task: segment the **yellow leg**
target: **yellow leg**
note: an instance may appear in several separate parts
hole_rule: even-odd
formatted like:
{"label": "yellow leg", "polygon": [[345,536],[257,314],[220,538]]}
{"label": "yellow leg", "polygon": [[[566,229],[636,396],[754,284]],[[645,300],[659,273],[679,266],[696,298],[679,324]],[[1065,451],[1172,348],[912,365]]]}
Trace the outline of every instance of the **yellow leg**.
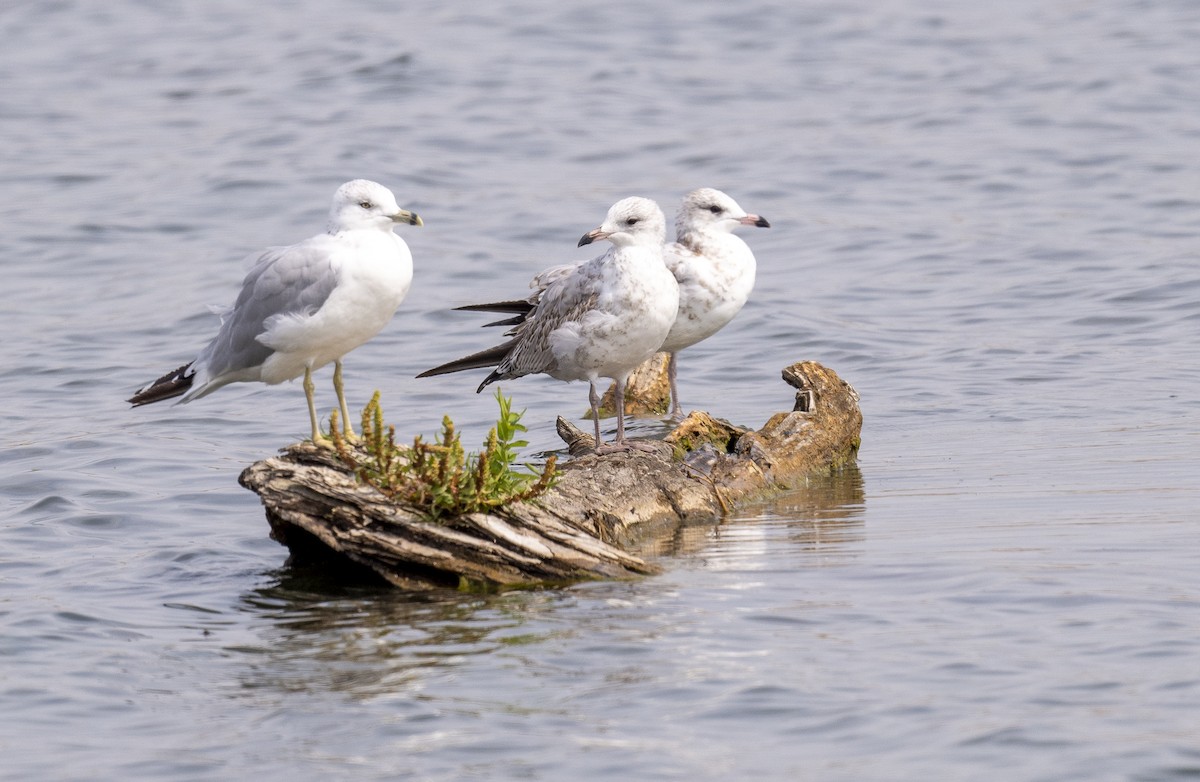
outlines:
{"label": "yellow leg", "polygon": [[314,386],[311,375],[311,368],[306,366],[303,383],[303,387],[305,392],[311,425],[311,438],[314,445],[328,447],[332,444],[328,439],[321,434],[314,399]]}
{"label": "yellow leg", "polygon": [[335,363],[333,379],[334,388],[337,396],[340,409],[343,426],[343,437],[349,442],[354,442],[359,439],[352,427],[350,415],[344,393],[342,373],[342,363],[339,358]]}

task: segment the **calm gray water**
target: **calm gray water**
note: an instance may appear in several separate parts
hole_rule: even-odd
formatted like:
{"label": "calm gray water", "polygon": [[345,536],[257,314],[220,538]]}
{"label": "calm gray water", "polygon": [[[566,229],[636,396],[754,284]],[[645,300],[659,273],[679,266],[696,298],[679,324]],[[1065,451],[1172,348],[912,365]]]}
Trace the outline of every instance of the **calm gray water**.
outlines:
{"label": "calm gray water", "polygon": [[[277,3],[9,2],[0,11],[0,93],[3,303],[0,326],[0,778],[11,780],[913,779],[1168,780],[1200,776],[1200,9],[1192,0],[1015,0],[1011,2],[614,2],[576,10],[549,3]],[[720,186],[774,227],[745,232],[759,259],[757,294],[733,326],[682,356],[684,403],[751,425],[791,402],[778,370],[797,359],[821,360],[859,389],[866,419],[858,468],[675,539],[657,553],[666,573],[646,580],[497,596],[415,595],[342,584],[287,568],[254,496],[235,483],[242,467],[307,433],[300,387],[231,387],[189,406],[128,410],[122,400],[140,384],[189,359],[217,327],[206,307],[233,299],[247,253],[318,232],[335,186],[358,175],[385,182],[427,225],[403,231],[417,261],[415,286],[390,328],[347,361],[347,389],[360,405],[376,387],[401,431],[432,433],[446,411],[481,440],[495,408],[472,375],[413,380],[420,370],[487,344],[479,319],[447,308],[521,290],[535,270],[588,255],[574,245],[620,196],[651,195],[670,212],[688,188]],[[534,448],[554,449],[553,416],[585,410],[586,388],[530,377],[503,387],[526,412]],[[322,405],[331,405],[328,369],[319,376]]]}

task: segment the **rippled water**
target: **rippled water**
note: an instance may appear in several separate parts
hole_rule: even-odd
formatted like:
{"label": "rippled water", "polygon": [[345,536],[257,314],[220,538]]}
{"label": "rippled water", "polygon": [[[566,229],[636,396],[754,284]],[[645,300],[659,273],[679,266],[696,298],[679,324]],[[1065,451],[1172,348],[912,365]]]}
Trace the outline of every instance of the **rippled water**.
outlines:
{"label": "rippled water", "polygon": [[[431,7],[299,1],[258,8],[220,0],[179,8],[120,0],[101,4],[12,2],[0,9],[0,122],[4,128],[0,409],[0,777],[13,780],[156,779],[1186,779],[1200,775],[1200,546],[1200,79],[1200,9],[1190,2],[1064,2],[614,3],[577,9],[523,1]],[[427,224],[404,232],[417,260],[415,287],[391,327],[347,361],[347,389],[360,402],[379,387],[390,419],[411,432],[432,432],[445,411],[481,439],[495,404],[463,376],[414,381],[416,372],[485,344],[476,320],[448,307],[519,290],[537,269],[584,256],[573,245],[619,196],[648,194],[668,208],[694,186],[720,186],[774,227],[745,232],[760,261],[755,299],[729,329],[682,355],[684,403],[751,425],[790,403],[778,370],[797,359],[822,360],[859,389],[866,418],[858,467],[707,528],[688,529],[654,550],[666,573],[650,579],[490,597],[402,594],[286,568],[255,497],[235,484],[239,469],[306,432],[300,388],[234,387],[187,407],[129,411],[121,400],[139,384],[187,360],[216,327],[205,306],[231,300],[248,252],[316,232],[336,184],[358,175],[387,183]],[[535,448],[555,448],[554,415],[584,411],[586,389],[530,377],[504,386],[526,412]]]}

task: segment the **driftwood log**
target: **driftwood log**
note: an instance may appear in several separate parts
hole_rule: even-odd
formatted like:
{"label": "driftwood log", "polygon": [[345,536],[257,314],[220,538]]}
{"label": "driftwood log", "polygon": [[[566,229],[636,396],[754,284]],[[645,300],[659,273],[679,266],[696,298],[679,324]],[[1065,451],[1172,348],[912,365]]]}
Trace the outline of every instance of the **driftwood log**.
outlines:
{"label": "driftwood log", "polygon": [[494,511],[430,521],[416,509],[397,504],[369,485],[360,484],[350,468],[329,451],[304,443],[289,446],[278,456],[255,463],[242,472],[240,483],[261,496],[273,538],[289,548],[295,560],[367,568],[394,585],[407,588],[457,587],[482,589],[529,586],[602,578],[623,578],[654,573],[658,568],[626,550],[629,545],[674,532],[681,525],[712,522],[736,505],[803,484],[806,476],[835,470],[855,457],[862,421],[856,392],[830,370],[814,362],[800,362],[783,370],[783,379],[797,390],[793,410],[774,414],[759,430],[750,431],[695,411],[649,451],[594,455],[593,437],[560,417],[557,426],[572,458],[562,467],[560,480],[544,495]]}

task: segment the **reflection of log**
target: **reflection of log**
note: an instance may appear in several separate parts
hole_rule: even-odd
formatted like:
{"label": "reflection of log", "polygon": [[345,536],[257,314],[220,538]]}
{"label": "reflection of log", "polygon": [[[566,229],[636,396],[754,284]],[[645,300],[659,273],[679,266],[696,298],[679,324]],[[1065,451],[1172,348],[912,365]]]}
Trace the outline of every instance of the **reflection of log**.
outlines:
{"label": "reflection of log", "polygon": [[834,549],[854,550],[849,544],[861,541],[864,533],[863,512],[865,497],[862,476],[856,463],[852,461],[827,473],[816,473],[806,476],[798,488],[772,493],[766,498],[741,504],[730,514],[701,523],[680,525],[672,534],[629,540],[628,550],[642,557],[686,556],[709,550],[715,539],[725,536],[729,531],[764,525],[785,527],[788,544],[801,551],[832,553]]}
{"label": "reflection of log", "polygon": [[794,411],[774,414],[758,431],[749,431],[695,412],[651,450],[595,456],[591,436],[559,418],[559,430],[573,455],[555,486],[540,498],[495,511],[430,523],[415,510],[397,505],[369,486],[359,485],[351,471],[331,454],[307,444],[293,445],[278,457],[261,461],[245,469],[240,482],[261,496],[274,537],[289,548],[295,557],[355,562],[399,586],[464,585],[478,587],[534,585],[594,578],[626,577],[654,572],[655,568],[620,546],[672,533],[682,524],[713,520],[736,503],[795,486],[811,473],[833,470],[855,456],[862,422],[855,391],[832,372],[811,361],[785,368],[783,378],[798,390]]}

